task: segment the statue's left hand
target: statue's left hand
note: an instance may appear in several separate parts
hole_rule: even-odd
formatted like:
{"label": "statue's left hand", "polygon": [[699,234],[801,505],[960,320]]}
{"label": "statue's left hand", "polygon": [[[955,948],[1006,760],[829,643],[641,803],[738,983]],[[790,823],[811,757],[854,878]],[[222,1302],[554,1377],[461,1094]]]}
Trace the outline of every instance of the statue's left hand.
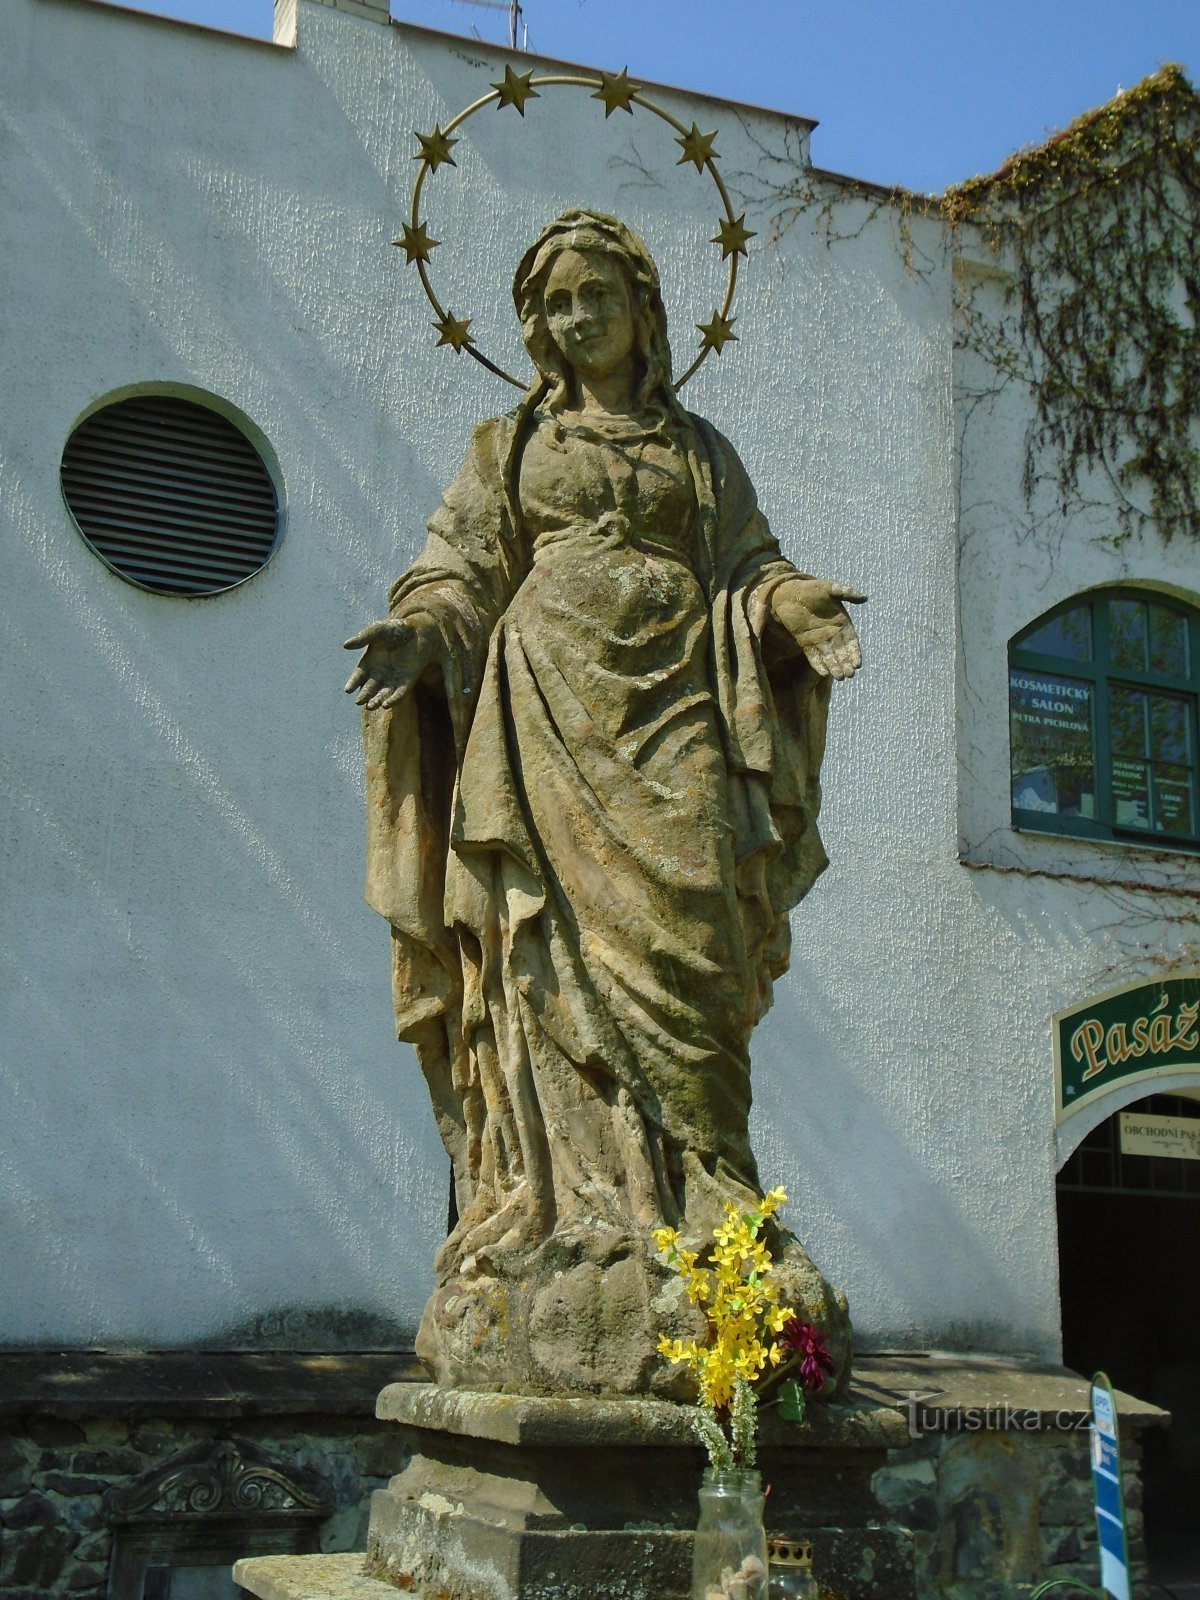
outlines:
{"label": "statue's left hand", "polygon": [[861,650],[856,632],[842,603],[861,604],[867,598],[849,586],[796,576],[778,585],[771,594],[771,611],[775,621],[787,632],[818,674],[838,679],[850,678],[862,664]]}

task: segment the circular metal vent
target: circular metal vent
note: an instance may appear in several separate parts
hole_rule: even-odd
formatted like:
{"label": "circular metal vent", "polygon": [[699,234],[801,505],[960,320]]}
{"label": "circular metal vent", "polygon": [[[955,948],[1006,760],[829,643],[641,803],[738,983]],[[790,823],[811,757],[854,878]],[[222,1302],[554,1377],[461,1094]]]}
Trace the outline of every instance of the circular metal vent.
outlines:
{"label": "circular metal vent", "polygon": [[275,485],[253,444],[227,417],[192,401],[166,395],[143,395],[109,404],[88,417],[72,434],[62,454],[61,479],[65,500],[86,542],[121,578],[158,594],[193,596],[213,594],[243,582],[266,564],[277,545],[280,517]]}

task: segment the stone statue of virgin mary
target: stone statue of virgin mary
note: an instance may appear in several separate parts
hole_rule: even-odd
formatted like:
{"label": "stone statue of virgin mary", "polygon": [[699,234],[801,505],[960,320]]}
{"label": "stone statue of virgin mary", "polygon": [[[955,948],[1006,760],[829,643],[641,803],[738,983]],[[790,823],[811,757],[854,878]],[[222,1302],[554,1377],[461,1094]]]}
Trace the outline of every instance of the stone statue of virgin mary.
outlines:
{"label": "stone statue of virgin mary", "polygon": [[[573,209],[550,223],[519,263],[513,297],[535,376],[515,412],[477,427],[462,468],[430,521],[424,553],[390,591],[388,616],[348,641],[364,653],[347,686],[363,708],[367,759],[368,900],[391,924],[397,1033],[415,1045],[453,1170],[458,1219],[441,1249],[416,1348],[442,1384],[519,1392],[687,1395],[688,1376],[657,1355],[658,1335],[694,1336],[698,1318],[655,1253],[650,1229],[669,1225],[698,1240],[710,1235],[729,1201],[752,1210],[761,1188],[748,1137],[751,1034],[789,960],[789,915],[827,864],[816,825],[830,683],[853,675],[862,658],[843,603],[862,599],[844,587],[801,575],[780,553],[737,454],[716,429],[678,404],[656,267],[642,241],[610,216]],[[847,1307],[789,1233],[771,1239],[790,1303],[820,1329],[841,1373],[850,1368]]]}

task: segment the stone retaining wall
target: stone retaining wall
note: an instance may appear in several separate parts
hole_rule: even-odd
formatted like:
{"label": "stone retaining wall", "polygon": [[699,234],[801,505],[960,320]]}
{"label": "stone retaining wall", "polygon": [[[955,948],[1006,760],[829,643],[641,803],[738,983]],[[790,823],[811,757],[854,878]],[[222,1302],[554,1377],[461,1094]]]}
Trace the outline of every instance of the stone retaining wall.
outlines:
{"label": "stone retaining wall", "polygon": [[[928,1600],[1007,1600],[1045,1580],[1069,1578],[1096,1586],[1100,1577],[1087,1432],[1047,1430],[1024,1434],[994,1431],[928,1434],[893,1456],[872,1482],[884,1511],[912,1531],[918,1594]],[[1146,1559],[1141,1502],[1140,1451],[1135,1432],[1122,1439],[1125,1497],[1132,1572],[1138,1591],[1145,1593]]]}
{"label": "stone retaining wall", "polygon": [[311,1470],[331,1488],[334,1509],[319,1529],[321,1551],[348,1551],[365,1545],[368,1497],[403,1465],[399,1443],[385,1426],[367,1418],[314,1417],[282,1429],[278,1418],[239,1419],[235,1429],[214,1428],[210,1418],[185,1421],[151,1418],[132,1423],[112,1418],[67,1419],[35,1417],[0,1438],[0,1595],[6,1600],[35,1600],[51,1596],[71,1596],[78,1600],[104,1600],[115,1533],[105,1514],[105,1495],[196,1445],[231,1438],[257,1444],[288,1467]]}
{"label": "stone retaining wall", "polygon": [[[419,1370],[404,1354],[256,1354],[177,1351],[156,1353],[0,1352],[0,1597],[4,1600],[100,1600],[107,1595],[117,1523],[112,1498],[195,1449],[201,1461],[164,1489],[143,1523],[165,1522],[182,1510],[186,1522],[199,1532],[219,1524],[232,1539],[244,1525],[249,1555],[273,1519],[282,1528],[302,1527],[318,1549],[332,1551],[363,1547],[369,1496],[404,1465],[403,1449],[394,1429],[374,1419],[374,1397],[383,1384]],[[236,1448],[217,1457],[227,1468],[223,1484],[205,1464],[206,1446],[216,1446],[232,1440]],[[320,1509],[305,1511],[302,1485],[318,1485]],[[262,1462],[278,1469],[283,1482],[268,1481]],[[294,1475],[296,1495],[286,1488]]]}

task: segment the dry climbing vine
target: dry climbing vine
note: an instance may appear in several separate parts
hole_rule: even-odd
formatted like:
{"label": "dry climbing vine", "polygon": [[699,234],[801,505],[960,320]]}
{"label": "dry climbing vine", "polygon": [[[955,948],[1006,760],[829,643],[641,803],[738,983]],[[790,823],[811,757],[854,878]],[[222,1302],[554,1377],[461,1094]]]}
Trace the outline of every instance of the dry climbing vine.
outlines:
{"label": "dry climbing vine", "polygon": [[[729,173],[729,186],[740,204],[767,213],[768,225],[763,234],[763,246],[772,248],[804,217],[827,248],[858,239],[882,214],[889,220],[906,273],[919,276],[932,263],[917,249],[912,228],[913,216],[938,215],[938,197],[923,195],[899,186],[882,186],[812,167],[804,148],[805,132],[800,123],[784,123],[782,146],[771,146],[742,118],[742,130],[750,144],[760,153],[757,169]],[[863,207],[852,224],[842,220],[848,202],[861,201]]]}
{"label": "dry climbing vine", "polygon": [[1121,541],[1152,524],[1166,540],[1179,533],[1200,541],[1200,100],[1179,67],[1170,64],[1037,148],[1011,158],[997,173],[950,188],[941,199],[949,227],[976,224],[999,259],[1015,268],[1007,319],[990,323],[967,310],[965,340],[1003,374],[1030,382],[1036,417],[1026,441],[1025,490],[1030,497],[1048,446],[1057,464],[1056,485],[1063,508],[1085,501],[1088,472],[1106,475],[1115,491]]}

